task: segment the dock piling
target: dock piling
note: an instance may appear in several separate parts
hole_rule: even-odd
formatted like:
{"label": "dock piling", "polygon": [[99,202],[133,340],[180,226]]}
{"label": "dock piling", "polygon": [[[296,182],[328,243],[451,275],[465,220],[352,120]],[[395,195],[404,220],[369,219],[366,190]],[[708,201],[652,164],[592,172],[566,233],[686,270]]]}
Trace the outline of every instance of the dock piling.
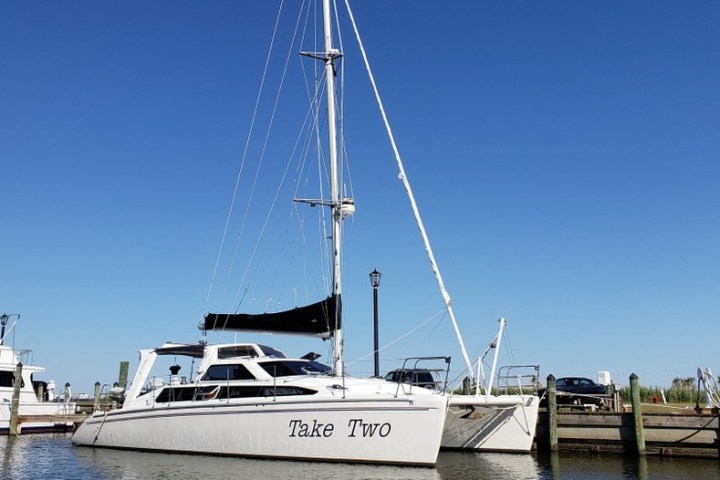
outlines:
{"label": "dock piling", "polygon": [[120,369],[119,373],[118,382],[119,386],[125,388],[127,384],[128,379],[129,365],[129,361],[120,361]]}
{"label": "dock piling", "polygon": [[556,379],[551,373],[547,378],[547,386],[546,393],[548,397],[547,400],[548,423],[549,439],[549,451],[558,451],[557,411]]}
{"label": "dock piling", "polygon": [[13,384],[13,393],[11,405],[9,429],[8,435],[13,436],[17,436],[19,409],[19,405],[22,382],[22,375],[23,365],[19,362],[16,367],[16,369]]}
{"label": "dock piling", "polygon": [[97,411],[99,406],[101,385],[99,381],[96,381],[94,387],[93,408],[93,412]]}
{"label": "dock piling", "polygon": [[643,427],[643,423],[640,398],[640,393],[638,376],[634,373],[629,376],[630,382],[630,389],[632,408],[632,413],[635,436],[635,442],[638,455],[643,456],[646,454],[646,448]]}

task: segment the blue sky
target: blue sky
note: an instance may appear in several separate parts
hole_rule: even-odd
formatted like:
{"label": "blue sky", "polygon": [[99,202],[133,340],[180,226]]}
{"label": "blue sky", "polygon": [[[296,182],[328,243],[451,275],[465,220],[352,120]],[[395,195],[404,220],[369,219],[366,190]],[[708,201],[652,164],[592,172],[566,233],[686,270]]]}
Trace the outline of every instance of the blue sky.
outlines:
{"label": "blue sky", "polygon": [[[542,374],[596,376],[607,369],[621,385],[633,371],[647,385],[669,385],[674,377],[694,376],[697,366],[720,370],[717,353],[720,309],[720,158],[720,30],[720,6],[715,2],[452,2],[366,1],[353,6],[403,158],[471,355],[479,355],[495,332],[498,317],[508,318],[510,347],[504,347],[502,363],[540,364]],[[172,341],[196,341],[231,195],[242,156],[278,2],[196,1],[119,2],[4,2],[0,2],[0,223],[0,310],[22,315],[15,337],[16,346],[33,349],[35,362],[47,366],[46,377],[89,392],[94,381],[114,382],[121,359],[136,365],[138,349]],[[345,37],[347,146],[358,213],[346,226],[345,290],[348,362],[364,357],[372,349],[372,294],[366,274],[376,268],[384,274],[380,291],[381,344],[400,338],[443,308],[426,260],[349,29]],[[386,371],[402,356],[452,354],[454,368],[462,365],[447,318],[439,317],[381,353]],[[314,302],[321,295],[275,265],[254,270],[259,287],[250,304],[288,305],[291,293]],[[326,345],[313,341],[275,337],[261,340],[298,356],[311,348],[326,355]],[[260,191],[273,195],[271,175],[281,176],[285,158],[274,164],[275,147],[270,147]],[[294,139],[297,109],[277,119],[276,131]],[[297,224],[289,197],[280,199],[273,216]],[[373,367],[367,358],[350,363],[350,372],[368,375]],[[285,2],[284,27],[291,27],[297,2]],[[265,237],[277,249],[281,234]],[[252,209],[253,225],[265,218]],[[281,62],[288,45],[277,46]]]}

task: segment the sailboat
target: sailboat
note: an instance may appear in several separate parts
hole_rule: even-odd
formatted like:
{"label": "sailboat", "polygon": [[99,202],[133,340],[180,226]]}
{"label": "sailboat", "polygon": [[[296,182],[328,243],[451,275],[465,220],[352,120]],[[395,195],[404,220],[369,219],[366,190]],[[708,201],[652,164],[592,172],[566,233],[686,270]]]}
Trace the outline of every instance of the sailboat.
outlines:
{"label": "sailboat", "polygon": [[[434,276],[455,334],[465,367],[465,373],[469,383],[475,387],[475,393],[451,393],[449,401],[450,409],[447,416],[442,442],[442,448],[478,451],[530,452],[532,446],[536,430],[540,399],[536,394],[523,394],[523,385],[518,385],[520,394],[493,394],[493,374],[483,386],[480,380],[480,376],[476,377],[453,309],[451,297],[446,288],[418,207],[381,98],[362,42],[356,27],[355,32],[371,85],[397,164],[398,176],[404,187]],[[492,345],[498,346],[505,326],[505,321],[501,319],[499,331]],[[494,348],[495,352],[491,372],[496,372],[498,348]],[[353,24],[352,12],[349,12]]]}
{"label": "sailboat", "polygon": [[[448,396],[441,391],[387,382],[381,378],[356,378],[346,374],[343,359],[341,243],[343,220],[354,211],[353,200],[341,196],[338,163],[335,99],[335,63],[342,53],[334,46],[330,0],[323,0],[324,51],[308,55],[324,62],[330,182],[328,199],[305,202],[330,208],[332,223],[332,289],[327,299],[288,311],[258,314],[232,313],[208,313],[201,324],[203,331],[245,331],[314,336],[332,341],[332,366],[316,362],[317,354],[309,354],[299,358],[288,358],[281,350],[257,343],[168,343],[156,348],[141,350],[139,365],[119,409],[93,413],[78,427],[71,440],[75,445],[139,450],[252,457],[433,466],[437,458],[447,411]],[[160,359],[172,359],[167,377],[152,376],[153,367]],[[179,358],[190,359],[191,376],[182,376]],[[450,360],[442,357],[448,369]]]}

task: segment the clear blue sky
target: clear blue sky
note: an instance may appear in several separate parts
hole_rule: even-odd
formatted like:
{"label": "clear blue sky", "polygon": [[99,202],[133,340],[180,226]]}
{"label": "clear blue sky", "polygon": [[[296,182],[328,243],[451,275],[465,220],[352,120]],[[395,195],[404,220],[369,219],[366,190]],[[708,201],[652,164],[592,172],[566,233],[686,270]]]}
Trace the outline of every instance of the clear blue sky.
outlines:
{"label": "clear blue sky", "polygon": [[[647,385],[669,385],[673,378],[694,376],[697,366],[720,370],[717,344],[720,328],[720,4],[712,1],[680,2],[465,2],[365,1],[353,6],[400,148],[472,357],[480,353],[495,332],[498,317],[508,318],[510,349],[504,348],[503,363],[540,364],[542,374],[596,376],[607,369],[621,385],[633,371]],[[0,2],[0,311],[22,314],[14,343],[34,350],[34,361],[47,367],[46,377],[90,393],[94,381],[114,382],[121,359],[137,363],[137,350],[167,341],[196,341],[229,201],[243,150],[278,3],[269,1]],[[347,361],[365,356],[371,349],[372,297],[367,275],[375,267],[384,274],[380,291],[382,344],[398,338],[443,308],[404,196],[351,36],[346,34],[347,95],[347,138],[358,214],[347,226],[346,279]],[[446,318],[430,324],[382,353],[387,365],[405,355],[452,354],[455,368],[462,363]],[[310,347],[325,355],[327,346],[275,336],[262,341],[300,356]],[[306,288],[290,279],[278,279],[273,301]],[[367,358],[350,365],[351,372],[369,374],[373,367]],[[289,197],[279,199],[278,217],[291,211]],[[298,3],[287,1],[288,24]]]}

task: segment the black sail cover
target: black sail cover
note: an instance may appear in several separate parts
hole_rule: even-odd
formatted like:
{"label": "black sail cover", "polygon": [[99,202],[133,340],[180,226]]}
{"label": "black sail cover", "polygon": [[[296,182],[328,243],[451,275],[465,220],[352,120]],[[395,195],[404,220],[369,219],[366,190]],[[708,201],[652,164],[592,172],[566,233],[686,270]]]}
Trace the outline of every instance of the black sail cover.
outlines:
{"label": "black sail cover", "polygon": [[208,313],[200,327],[207,331],[248,331],[262,333],[274,333],[295,334],[330,338],[336,328],[340,328],[340,312],[341,306],[340,295],[335,295],[313,304],[279,312],[255,314],[231,313]]}

